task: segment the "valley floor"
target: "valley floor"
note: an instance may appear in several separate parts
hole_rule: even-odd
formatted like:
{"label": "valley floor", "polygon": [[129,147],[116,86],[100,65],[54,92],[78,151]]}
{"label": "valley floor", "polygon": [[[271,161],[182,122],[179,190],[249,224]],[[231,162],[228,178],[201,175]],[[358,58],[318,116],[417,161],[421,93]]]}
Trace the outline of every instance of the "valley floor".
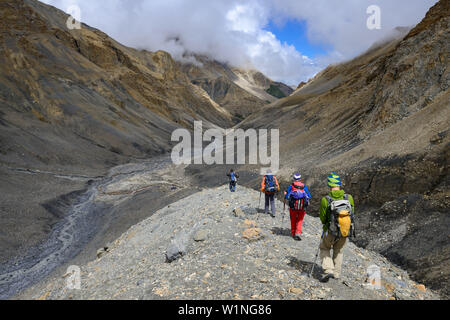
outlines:
{"label": "valley floor", "polygon": [[[189,188],[186,179],[179,179],[183,174],[183,168],[174,168],[168,156],[161,156],[145,161],[117,166],[109,170],[105,176],[89,180],[84,178],[52,174],[39,171],[20,172],[9,170],[9,176],[21,182],[25,176],[28,182],[27,186],[34,191],[26,196],[19,192],[13,193],[17,199],[9,199],[25,207],[30,206],[29,218],[20,225],[18,221],[13,224],[20,229],[17,233],[32,234],[42,233],[41,218],[31,215],[36,206],[43,206],[42,210],[50,212],[55,216],[45,227],[47,231],[36,243],[23,238],[21,250],[12,250],[9,258],[0,262],[0,299],[10,298],[22,290],[41,281],[50,275],[62,274],[69,264],[83,264],[95,258],[97,249],[104,246],[106,242],[113,241],[130,227],[148,217],[159,209],[174,201],[173,198],[182,198],[199,190],[195,188]],[[5,247],[11,250],[11,243],[2,243]],[[38,185],[45,185],[37,193]],[[54,198],[50,202],[43,199]],[[67,193],[53,198],[63,192]]]}

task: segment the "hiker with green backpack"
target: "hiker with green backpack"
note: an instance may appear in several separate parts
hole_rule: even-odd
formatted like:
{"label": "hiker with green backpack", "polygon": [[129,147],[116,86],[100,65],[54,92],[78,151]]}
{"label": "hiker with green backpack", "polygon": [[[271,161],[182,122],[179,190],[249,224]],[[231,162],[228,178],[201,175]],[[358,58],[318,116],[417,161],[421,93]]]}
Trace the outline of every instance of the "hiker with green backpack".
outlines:
{"label": "hiker with green backpack", "polygon": [[271,216],[274,217],[276,212],[275,209],[275,193],[279,191],[280,190],[279,185],[277,179],[272,173],[273,172],[269,169],[268,169],[266,174],[263,178],[261,184],[261,192],[264,192],[265,196],[265,214],[267,214],[269,209],[269,202],[271,206]]}
{"label": "hiker with green backpack", "polygon": [[[322,282],[326,282],[331,278],[339,279],[341,274],[343,259],[343,249],[348,237],[355,237],[354,213],[355,213],[353,197],[341,189],[341,181],[339,176],[333,171],[328,177],[328,185],[330,189],[329,194],[321,199],[320,210],[320,218],[323,225],[323,233],[320,245],[320,256],[322,263],[323,274],[321,280]],[[331,250],[334,251],[331,257]]]}

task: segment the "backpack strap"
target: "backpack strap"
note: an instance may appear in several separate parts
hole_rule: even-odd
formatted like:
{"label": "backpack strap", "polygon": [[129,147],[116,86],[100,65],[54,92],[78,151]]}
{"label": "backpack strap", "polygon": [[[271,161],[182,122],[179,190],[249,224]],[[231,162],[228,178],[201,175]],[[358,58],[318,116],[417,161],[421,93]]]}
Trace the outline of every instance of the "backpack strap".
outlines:
{"label": "backpack strap", "polygon": [[[344,196],[344,200],[348,200],[349,196],[350,195],[346,194]],[[351,208],[351,214],[353,218],[353,210],[354,210],[352,205]]]}
{"label": "backpack strap", "polygon": [[[330,219],[331,213],[331,202],[334,200],[328,195],[324,197],[327,199],[328,204],[326,212],[327,225],[329,226],[331,222],[331,217]],[[328,230],[327,231],[328,233]]]}

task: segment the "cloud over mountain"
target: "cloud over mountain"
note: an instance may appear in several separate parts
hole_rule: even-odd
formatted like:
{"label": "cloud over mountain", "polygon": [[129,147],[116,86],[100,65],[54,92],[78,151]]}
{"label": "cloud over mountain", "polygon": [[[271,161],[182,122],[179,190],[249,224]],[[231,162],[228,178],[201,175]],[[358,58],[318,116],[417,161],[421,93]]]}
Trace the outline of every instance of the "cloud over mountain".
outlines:
{"label": "cloud over mountain", "polygon": [[[65,11],[72,5],[80,6],[82,21],[105,32],[125,45],[152,50],[166,50],[179,60],[190,59],[183,56],[186,51],[209,55],[215,59],[241,67],[247,66],[256,68],[275,80],[295,84],[312,76],[329,63],[349,59],[367,49],[374,42],[386,36],[397,26],[412,26],[421,20],[436,0],[400,0],[396,1],[380,0],[376,1],[370,0],[319,1],[315,0],[251,0],[243,2],[236,0],[150,0],[111,0],[107,1],[93,0],[42,0],[46,3],[53,5]],[[270,20],[281,25],[289,19],[306,22],[308,38],[311,44],[324,44],[332,48],[324,57],[308,57],[301,53],[301,49],[280,41],[274,34],[265,29]],[[368,16],[366,9],[375,2],[381,9],[381,30],[370,30],[365,26]]]}

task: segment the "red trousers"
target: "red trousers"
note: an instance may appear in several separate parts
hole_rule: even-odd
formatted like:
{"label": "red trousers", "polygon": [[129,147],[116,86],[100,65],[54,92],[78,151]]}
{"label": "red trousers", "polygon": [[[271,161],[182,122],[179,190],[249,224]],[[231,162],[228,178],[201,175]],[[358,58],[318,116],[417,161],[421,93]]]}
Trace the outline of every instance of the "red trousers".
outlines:
{"label": "red trousers", "polygon": [[302,231],[302,227],[304,216],[305,218],[306,210],[296,210],[290,209],[291,228],[291,232],[292,236],[299,235],[301,235]]}

